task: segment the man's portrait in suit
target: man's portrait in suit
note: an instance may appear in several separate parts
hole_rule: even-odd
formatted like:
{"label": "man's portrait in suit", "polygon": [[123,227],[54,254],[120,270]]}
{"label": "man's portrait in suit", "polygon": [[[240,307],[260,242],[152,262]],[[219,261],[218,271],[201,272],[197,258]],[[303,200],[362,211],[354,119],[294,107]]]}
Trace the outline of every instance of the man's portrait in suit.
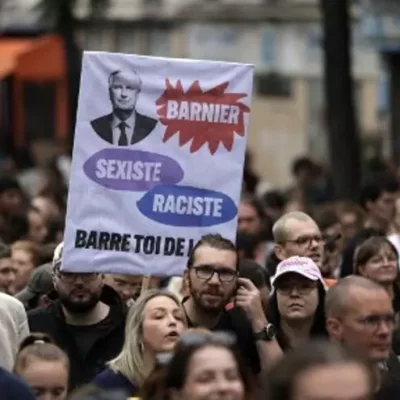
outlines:
{"label": "man's portrait in suit", "polygon": [[91,121],[91,125],[99,137],[112,144],[120,146],[128,146],[139,142],[144,139],[150,134],[157,124],[157,120],[141,114],[136,111],[136,104],[141,88],[142,82],[138,74],[133,70],[131,71],[115,71],[110,74],[108,79],[109,95],[113,110],[110,114],[105,115]]}

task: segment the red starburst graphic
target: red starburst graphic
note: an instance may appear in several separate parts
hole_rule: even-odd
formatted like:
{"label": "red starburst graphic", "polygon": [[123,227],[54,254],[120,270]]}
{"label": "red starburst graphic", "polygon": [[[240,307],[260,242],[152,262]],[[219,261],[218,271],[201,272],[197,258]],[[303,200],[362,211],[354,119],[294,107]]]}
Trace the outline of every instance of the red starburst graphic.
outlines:
{"label": "red starburst graphic", "polygon": [[250,111],[249,107],[238,101],[248,95],[244,93],[224,93],[230,82],[225,82],[207,91],[202,90],[197,79],[185,93],[181,81],[178,80],[175,87],[166,78],[166,88],[164,92],[156,102],[161,123],[167,127],[163,139],[166,143],[174,134],[179,134],[179,145],[183,146],[191,141],[190,153],[196,152],[207,143],[211,154],[215,154],[221,142],[228,151],[232,151],[235,133],[241,137],[245,136],[244,113]]}

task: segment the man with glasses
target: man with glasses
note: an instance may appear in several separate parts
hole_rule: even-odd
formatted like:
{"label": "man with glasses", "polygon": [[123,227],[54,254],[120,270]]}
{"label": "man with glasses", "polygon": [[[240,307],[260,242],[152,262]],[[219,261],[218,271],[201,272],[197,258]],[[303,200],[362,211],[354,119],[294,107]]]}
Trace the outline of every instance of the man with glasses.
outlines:
{"label": "man with glasses", "polygon": [[[215,331],[224,331],[233,333],[237,338],[238,345],[243,355],[255,374],[271,365],[272,361],[282,353],[275,339],[275,332],[273,326],[268,323],[263,310],[260,293],[250,280],[238,276],[238,255],[234,244],[221,236],[209,234],[202,237],[199,242],[195,245],[189,258],[184,278],[186,286],[189,290],[189,296],[183,299],[183,305],[190,327],[203,327]],[[235,306],[231,309],[226,311],[226,305],[233,299]]]}
{"label": "man with glasses", "polygon": [[126,308],[118,294],[112,289],[104,284],[104,275],[93,273],[72,273],[60,271],[63,246],[62,243],[55,249],[53,261],[53,282],[57,299],[46,308],[39,308],[28,313],[29,326],[32,332],[40,332],[49,334],[60,347],[68,354],[71,366],[70,371],[70,389],[91,381],[93,377],[104,369],[106,362],[113,358],[120,352],[124,339],[124,331]]}
{"label": "man with glasses", "polygon": [[365,278],[357,276],[350,276],[340,280],[333,288],[328,291],[325,304],[326,322],[327,329],[331,340],[338,342],[353,350],[370,361],[380,379],[378,383],[379,389],[376,398],[383,399],[400,398],[400,386],[398,382],[400,375],[400,365],[397,359],[391,351],[392,337],[395,324],[395,316],[390,297],[386,290],[378,284]]}
{"label": "man with glasses", "polygon": [[273,235],[275,243],[275,254],[278,259],[282,261],[290,257],[295,256],[311,258],[321,271],[323,270],[324,252],[324,239],[318,226],[314,220],[306,213],[295,211],[283,215],[273,226]]}

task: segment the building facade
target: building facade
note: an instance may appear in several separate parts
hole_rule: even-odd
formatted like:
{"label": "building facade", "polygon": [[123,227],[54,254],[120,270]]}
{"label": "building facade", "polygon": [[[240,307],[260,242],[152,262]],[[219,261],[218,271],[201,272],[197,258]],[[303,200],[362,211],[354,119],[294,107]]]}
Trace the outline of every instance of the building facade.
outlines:
{"label": "building facade", "polygon": [[[91,19],[87,0],[80,0],[76,10],[76,15],[80,22],[77,36],[83,49],[170,57],[204,59],[251,63],[255,65],[256,71],[250,123],[249,147],[253,153],[256,168],[264,180],[278,186],[289,184],[290,179],[288,166],[294,157],[308,153],[321,160],[327,160],[325,113],[323,89],[323,41],[318,0],[110,0],[110,7],[95,19]],[[377,128],[379,57],[374,47],[363,37],[360,23],[355,10],[353,25],[353,70],[360,129],[364,136],[373,135]],[[31,3],[36,0],[17,0]]]}
{"label": "building facade", "polygon": [[397,0],[360,0],[360,4],[362,8],[362,24],[364,37],[374,46],[379,53],[381,60],[385,67],[384,72],[381,78],[380,91],[380,110],[383,117],[389,127],[388,134],[385,138],[386,148],[386,154],[393,161],[400,165],[400,115],[397,111],[400,107],[400,2]]}

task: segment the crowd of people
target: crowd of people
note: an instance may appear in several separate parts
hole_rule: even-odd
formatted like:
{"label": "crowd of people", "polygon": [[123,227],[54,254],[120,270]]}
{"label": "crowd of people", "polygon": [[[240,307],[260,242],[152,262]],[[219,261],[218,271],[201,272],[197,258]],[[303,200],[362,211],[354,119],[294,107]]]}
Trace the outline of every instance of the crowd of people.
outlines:
{"label": "crowd of people", "polygon": [[363,180],[359,202],[335,201],[315,162],[303,157],[293,164],[294,185],[286,190],[268,189],[260,192],[259,181],[246,164],[242,196],[238,209],[238,228],[236,244],[216,233],[205,234],[197,243],[185,263],[183,277],[152,277],[91,273],[70,273],[62,270],[63,237],[68,181],[60,159],[40,170],[16,171],[2,167],[0,184],[0,398],[51,400],[129,399],[156,400],[348,400],[397,399],[400,395],[400,337],[399,322],[400,302],[399,269],[400,235],[400,180],[391,170],[382,169]]}

